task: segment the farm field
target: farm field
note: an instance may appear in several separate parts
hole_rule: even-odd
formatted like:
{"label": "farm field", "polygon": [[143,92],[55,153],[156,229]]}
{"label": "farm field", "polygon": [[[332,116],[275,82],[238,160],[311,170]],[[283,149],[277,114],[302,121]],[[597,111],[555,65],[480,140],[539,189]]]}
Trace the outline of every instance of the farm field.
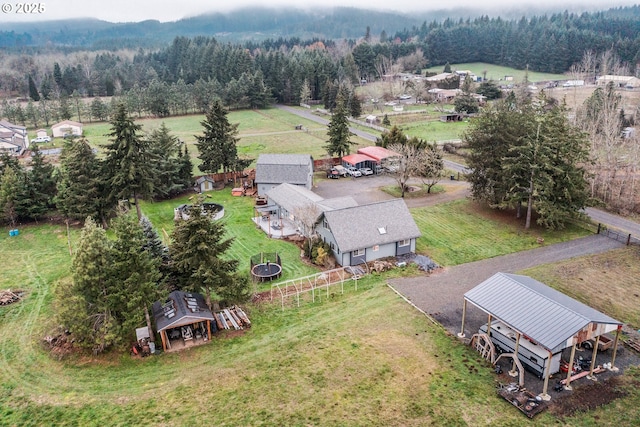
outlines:
{"label": "farm field", "polygon": [[[526,70],[518,70],[513,68],[484,63],[464,63],[460,64],[450,64],[452,71],[459,70],[469,70],[479,77],[483,77],[486,70],[486,79],[495,81],[504,80],[506,76],[512,76],[515,83],[519,83],[523,80]],[[530,70],[528,72],[528,81],[533,82],[565,80],[570,79],[569,76],[562,74],[542,73]],[[443,66],[436,66],[425,69],[430,72],[442,73],[444,68]]]}

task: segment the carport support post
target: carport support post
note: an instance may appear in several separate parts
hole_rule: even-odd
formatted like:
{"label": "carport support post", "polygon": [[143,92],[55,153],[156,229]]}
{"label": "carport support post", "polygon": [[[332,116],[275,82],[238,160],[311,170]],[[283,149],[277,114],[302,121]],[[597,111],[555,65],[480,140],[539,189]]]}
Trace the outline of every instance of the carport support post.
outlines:
{"label": "carport support post", "polygon": [[564,388],[566,390],[572,390],[572,388],[570,384],[573,370],[576,346],[575,341],[572,347],[570,359],[567,374],[566,382]]}
{"label": "carport support post", "polygon": [[617,367],[615,367],[615,362],[620,333],[622,329],[622,325],[618,325],[615,338],[614,341],[613,353],[611,362],[611,366],[609,369],[614,372],[615,372],[619,371]]}
{"label": "carport support post", "polygon": [[550,374],[550,369],[551,361],[553,356],[551,352],[549,350],[549,356],[545,365],[545,374],[543,388],[542,392],[539,396],[542,400],[547,401],[551,400],[551,396],[547,393],[548,389],[548,385]]}
{"label": "carport support post", "polygon": [[519,342],[521,334],[518,331],[516,334],[516,342],[515,346],[513,362],[511,371],[507,372],[510,376],[514,377],[518,375],[517,366],[516,362],[518,358],[519,346]]}
{"label": "carport support post", "polygon": [[594,369],[596,361],[597,353],[599,342],[600,337],[599,334],[596,338],[596,340],[592,350],[592,355],[589,374],[587,378],[593,381],[597,381],[597,379],[593,374]]}
{"label": "carport support post", "polygon": [[461,329],[460,333],[457,334],[459,338],[465,338],[464,329],[466,314],[467,301],[465,298],[463,301],[463,307],[462,320]]}

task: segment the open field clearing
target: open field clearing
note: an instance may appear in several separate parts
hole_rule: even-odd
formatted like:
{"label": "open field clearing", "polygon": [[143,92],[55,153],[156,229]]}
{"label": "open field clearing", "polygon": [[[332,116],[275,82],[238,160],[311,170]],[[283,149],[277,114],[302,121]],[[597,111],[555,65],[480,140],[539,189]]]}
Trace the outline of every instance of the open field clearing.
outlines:
{"label": "open field clearing", "polygon": [[[486,71],[486,79],[496,81],[505,80],[505,76],[512,76],[514,83],[520,83],[524,78],[526,72],[528,75],[528,80],[532,82],[566,80],[572,78],[563,74],[542,73],[533,71],[519,70],[513,68],[494,65],[486,63],[464,63],[460,64],[450,64],[452,71],[459,70],[469,70],[476,75],[483,78]],[[429,72],[442,73],[445,66],[440,65],[426,69]]]}
{"label": "open field clearing", "polygon": [[561,233],[549,231],[534,224],[528,232],[523,229],[524,218],[518,221],[512,211],[494,211],[467,200],[459,200],[430,207],[415,208],[410,211],[422,233],[421,237],[417,240],[416,251],[428,255],[441,265],[447,266],[456,265],[533,248],[539,246],[538,238],[544,239],[544,244],[550,244],[587,235],[589,232],[578,227],[570,226]]}
{"label": "open field clearing", "polygon": [[628,324],[635,329],[640,328],[640,312],[638,308],[640,304],[640,247],[630,246],[623,249],[534,268],[526,270],[523,274],[530,275],[562,292],[615,318]]}

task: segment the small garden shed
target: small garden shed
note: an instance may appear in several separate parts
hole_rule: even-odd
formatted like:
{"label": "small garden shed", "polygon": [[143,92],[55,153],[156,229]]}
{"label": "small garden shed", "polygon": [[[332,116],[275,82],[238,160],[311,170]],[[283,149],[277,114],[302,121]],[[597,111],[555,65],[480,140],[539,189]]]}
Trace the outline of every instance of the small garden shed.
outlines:
{"label": "small garden shed", "polygon": [[156,330],[160,334],[163,347],[165,351],[187,347],[204,343],[211,339],[212,323],[215,331],[215,317],[206,304],[204,298],[201,294],[178,291],[172,291],[165,302],[155,301],[152,307],[153,316],[156,324]]}

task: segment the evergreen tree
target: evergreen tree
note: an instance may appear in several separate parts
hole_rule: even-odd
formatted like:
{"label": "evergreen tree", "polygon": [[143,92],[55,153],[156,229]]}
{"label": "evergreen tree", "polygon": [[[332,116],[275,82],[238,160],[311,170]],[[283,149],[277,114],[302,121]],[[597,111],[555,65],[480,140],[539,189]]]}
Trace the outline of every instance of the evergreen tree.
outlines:
{"label": "evergreen tree", "polygon": [[389,119],[388,114],[385,113],[383,118],[382,123],[385,126],[390,126],[391,124],[390,120]]}
{"label": "evergreen tree", "polygon": [[225,238],[225,224],[220,221],[213,221],[201,212],[201,201],[197,200],[188,212],[188,219],[178,221],[172,235],[172,242],[169,249],[174,275],[177,279],[177,288],[184,290],[204,293],[207,304],[212,307],[212,298],[221,299],[235,294],[240,295],[246,294],[246,281],[240,280],[237,274],[238,261],[226,259],[225,255],[233,243],[233,238]]}
{"label": "evergreen tree", "polygon": [[112,244],[111,266],[114,285],[112,302],[111,300],[112,310],[122,332],[120,339],[123,343],[131,335],[140,324],[146,321],[151,341],[154,341],[154,334],[149,313],[151,304],[162,297],[158,284],[160,277],[159,267],[160,261],[149,249],[149,240],[145,234],[142,224],[131,215],[121,211],[111,223],[115,236],[115,240]]}
{"label": "evergreen tree", "polygon": [[71,119],[73,115],[71,109],[68,96],[64,95],[60,97],[58,107],[58,116],[60,120],[69,120]]}
{"label": "evergreen tree", "polygon": [[472,186],[472,194],[475,199],[486,201],[493,207],[506,208],[516,208],[519,218],[521,203],[527,206],[525,227],[529,229],[534,209],[538,214],[537,223],[550,228],[562,228],[569,219],[580,215],[580,211],[589,203],[586,187],[585,172],[581,165],[588,160],[588,142],[581,132],[569,125],[566,115],[566,107],[562,105],[550,106],[542,93],[535,103],[516,106],[506,100],[483,113],[464,136],[471,150],[468,165],[472,172],[467,176]]}
{"label": "evergreen tree", "polygon": [[58,313],[60,322],[71,332],[80,347],[91,349],[94,354],[100,353],[120,343],[120,339],[122,332],[114,314],[113,305],[117,300],[116,296],[114,279],[112,243],[107,238],[104,229],[98,226],[92,218],[88,217],[86,221],[73,258],[71,270],[72,276],[72,283],[68,285],[62,284],[60,293],[57,299],[59,307]]}
{"label": "evergreen tree", "polygon": [[38,91],[34,81],[31,75],[28,76],[28,81],[29,95],[31,100],[36,102],[40,100],[40,95]]}
{"label": "evergreen tree", "polygon": [[446,62],[445,67],[444,65],[443,73],[450,73],[452,72],[451,67],[449,63],[450,62]]}
{"label": "evergreen tree", "polygon": [[105,147],[106,151],[105,166],[105,175],[111,189],[110,198],[114,200],[128,199],[133,196],[138,218],[142,217],[139,200],[142,197],[151,196],[153,189],[153,170],[152,165],[155,159],[152,159],[148,140],[139,135],[142,125],[135,124],[128,114],[124,104],[120,103],[117,107],[111,125],[111,132],[107,135],[111,136],[111,143]]}
{"label": "evergreen tree", "polygon": [[354,93],[352,93],[349,99],[349,113],[351,117],[356,118],[360,117],[362,114],[362,104],[360,98]]}
{"label": "evergreen tree", "polygon": [[191,160],[191,157],[186,144],[184,146],[184,152],[180,151],[179,150],[178,159],[180,166],[179,173],[181,185],[185,190],[191,187],[193,183],[193,164]]}
{"label": "evergreen tree", "polygon": [[31,99],[29,99],[26,109],[25,113],[32,124],[34,128],[38,128],[39,119],[39,115],[38,111],[36,107]]}
{"label": "evergreen tree", "polygon": [[390,130],[382,133],[380,137],[376,139],[376,145],[386,148],[392,145],[403,145],[407,144],[407,137],[398,126],[394,125]]}
{"label": "evergreen tree", "polygon": [[153,167],[153,191],[152,196],[155,198],[165,198],[178,193],[185,188],[180,173],[181,165],[179,156],[180,150],[180,143],[177,137],[170,134],[169,130],[163,121],[159,129],[154,129],[148,137],[151,156],[154,160]]}
{"label": "evergreen tree", "polygon": [[19,218],[21,201],[24,200],[21,196],[25,184],[23,174],[11,167],[6,167],[0,177],[0,213],[2,221],[11,225],[11,226],[15,226]]}
{"label": "evergreen tree", "polygon": [[196,136],[196,144],[200,154],[198,157],[202,162],[199,166],[200,171],[207,173],[216,173],[222,168],[225,173],[231,170],[237,162],[237,142],[238,124],[230,124],[227,117],[227,112],[219,101],[215,101],[212,107],[208,112],[204,121],[200,121],[205,131],[202,136]]}
{"label": "evergreen tree", "polygon": [[60,158],[59,179],[55,201],[57,207],[67,219],[83,220],[88,217],[99,219],[104,215],[103,207],[105,203],[100,184],[100,176],[101,164],[85,139],[66,141]]}
{"label": "evergreen tree", "polygon": [[350,153],[350,149],[355,143],[350,140],[351,136],[345,103],[342,98],[338,98],[335,108],[332,114],[331,119],[328,125],[328,133],[329,139],[328,144],[324,146],[330,156],[334,156],[341,157]]}
{"label": "evergreen tree", "polygon": [[56,184],[54,176],[54,166],[45,161],[44,157],[36,144],[31,146],[31,158],[30,169],[26,174],[26,185],[24,190],[27,196],[28,203],[25,203],[24,210],[25,214],[30,218],[36,220],[40,218],[54,205],[53,201],[56,191]]}

